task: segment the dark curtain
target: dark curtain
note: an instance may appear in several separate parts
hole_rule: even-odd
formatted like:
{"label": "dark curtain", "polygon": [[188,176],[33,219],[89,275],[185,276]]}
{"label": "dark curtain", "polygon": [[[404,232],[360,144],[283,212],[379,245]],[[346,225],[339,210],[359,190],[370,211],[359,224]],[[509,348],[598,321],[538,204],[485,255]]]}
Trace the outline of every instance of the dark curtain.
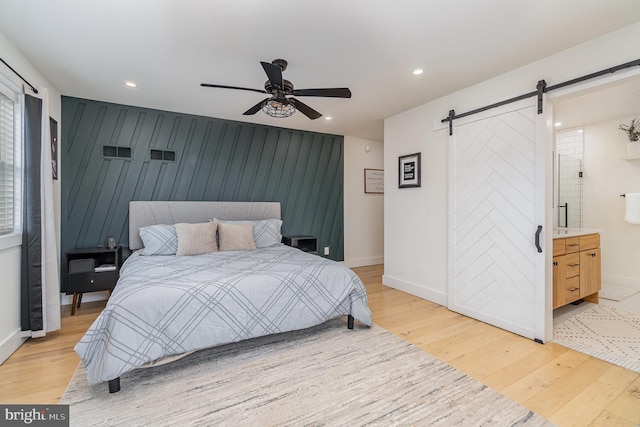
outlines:
{"label": "dark curtain", "polygon": [[21,331],[39,331],[44,329],[43,308],[41,241],[41,200],[40,196],[41,180],[41,132],[42,100],[25,94],[24,134],[25,146],[23,162],[24,167],[23,180],[23,216],[22,226],[23,230],[22,241],[21,290]]}

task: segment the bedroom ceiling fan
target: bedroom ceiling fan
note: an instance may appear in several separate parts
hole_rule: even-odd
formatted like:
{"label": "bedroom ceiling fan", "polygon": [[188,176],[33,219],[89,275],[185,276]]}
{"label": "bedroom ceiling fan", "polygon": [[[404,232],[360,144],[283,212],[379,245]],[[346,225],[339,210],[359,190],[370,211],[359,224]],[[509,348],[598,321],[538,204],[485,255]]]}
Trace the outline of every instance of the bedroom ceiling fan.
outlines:
{"label": "bedroom ceiling fan", "polygon": [[288,64],[286,60],[282,59],[275,59],[270,63],[261,61],[261,64],[268,78],[264,86],[265,90],[233,86],[204,83],[200,83],[202,87],[206,87],[232,89],[252,91],[272,95],[264,99],[243,113],[243,115],[254,115],[261,109],[266,114],[272,117],[282,118],[292,116],[297,109],[310,119],[314,120],[322,116],[322,114],[291,96],[305,96],[324,97],[347,98],[351,98],[351,91],[347,88],[326,88],[304,89],[294,89],[294,85],[290,81],[283,79],[282,72],[286,69]]}

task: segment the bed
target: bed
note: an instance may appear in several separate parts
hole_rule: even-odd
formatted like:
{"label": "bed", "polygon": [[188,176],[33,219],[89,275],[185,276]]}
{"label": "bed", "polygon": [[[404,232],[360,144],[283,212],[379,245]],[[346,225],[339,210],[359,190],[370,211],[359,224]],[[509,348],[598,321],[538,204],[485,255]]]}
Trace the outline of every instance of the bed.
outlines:
{"label": "bed", "polygon": [[[266,335],[308,328],[341,316],[348,316],[348,328],[353,328],[354,318],[365,325],[372,325],[365,288],[357,275],[341,264],[282,244],[280,230],[280,204],[272,202],[182,202],[130,201],[129,224],[129,246],[133,253],[122,266],[118,282],[103,311],[74,348],[82,360],[90,384],[107,382],[111,393],[120,391],[120,376],[131,370],[163,362],[202,349]],[[221,251],[185,255],[192,247],[190,239],[204,240],[211,245],[209,227],[216,227],[214,243]],[[168,234],[158,237],[153,234],[159,231]],[[172,231],[177,234],[175,249]],[[244,247],[253,243],[256,249]]]}

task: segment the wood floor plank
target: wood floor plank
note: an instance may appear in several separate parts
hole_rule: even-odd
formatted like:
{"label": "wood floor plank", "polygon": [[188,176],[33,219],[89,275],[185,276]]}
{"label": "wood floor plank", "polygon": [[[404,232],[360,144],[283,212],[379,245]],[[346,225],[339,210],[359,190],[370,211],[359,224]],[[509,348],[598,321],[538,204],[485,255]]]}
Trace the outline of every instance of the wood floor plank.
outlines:
{"label": "wood floor plank", "polygon": [[[631,422],[635,426],[640,426],[640,376],[636,376],[635,380],[624,390],[620,394],[607,408],[609,413],[613,414],[617,417]],[[629,371],[625,370],[628,375],[632,376]]]}
{"label": "wood floor plank", "polygon": [[[523,357],[511,363],[507,363],[487,375],[478,374],[477,378],[487,385],[499,391],[519,381],[530,375],[535,371],[568,351],[566,347],[560,346],[553,343],[549,343],[541,346],[536,345],[534,350],[528,353]],[[482,365],[488,360],[490,365],[492,360],[486,355],[478,355],[477,363]],[[519,351],[512,349],[514,354]]]}
{"label": "wood floor plank", "polygon": [[[548,418],[553,422],[565,426],[579,427],[587,425],[602,413],[603,409],[609,406],[633,381],[633,377],[628,370],[612,365],[605,372],[581,392],[574,396],[568,403],[564,405],[555,413]],[[640,411],[640,404],[638,408]]]}

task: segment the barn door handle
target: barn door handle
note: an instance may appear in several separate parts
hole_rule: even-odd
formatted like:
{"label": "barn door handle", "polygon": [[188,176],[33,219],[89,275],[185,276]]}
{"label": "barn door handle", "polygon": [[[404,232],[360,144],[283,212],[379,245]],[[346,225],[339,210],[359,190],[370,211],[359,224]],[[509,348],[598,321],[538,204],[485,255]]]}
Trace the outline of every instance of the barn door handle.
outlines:
{"label": "barn door handle", "polygon": [[535,244],[537,248],[538,253],[542,253],[542,249],[540,245],[540,234],[543,228],[541,225],[538,225],[537,230],[535,234]]}

